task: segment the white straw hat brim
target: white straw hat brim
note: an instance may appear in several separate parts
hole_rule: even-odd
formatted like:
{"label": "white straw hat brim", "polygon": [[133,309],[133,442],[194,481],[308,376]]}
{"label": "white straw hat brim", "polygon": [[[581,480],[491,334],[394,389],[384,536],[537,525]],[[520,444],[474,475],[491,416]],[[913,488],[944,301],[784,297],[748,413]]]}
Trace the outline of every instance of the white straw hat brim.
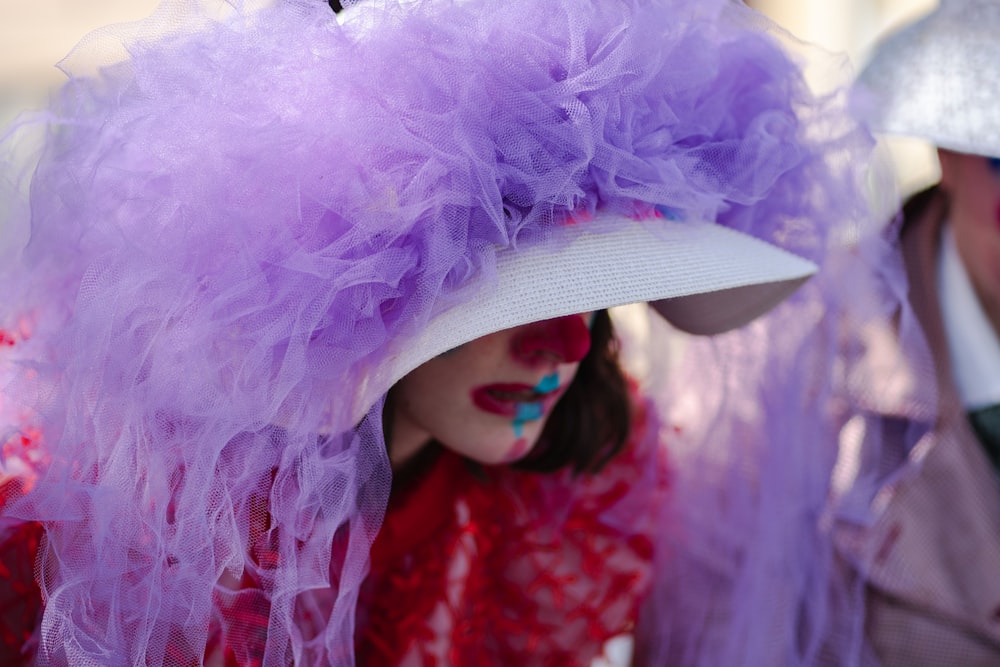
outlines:
{"label": "white straw hat brim", "polygon": [[498,281],[488,289],[480,289],[465,302],[438,315],[391,360],[387,387],[421,364],[457,346],[493,332],[541,320],[644,301],[648,301],[675,326],[692,333],[715,334],[740,326],[782,301],[818,269],[814,263],[754,238],[716,224],[680,222],[658,219],[642,223],[605,215],[587,223],[588,232],[574,225],[565,229],[569,239],[553,239],[547,244],[497,254]]}
{"label": "white straw hat brim", "polygon": [[885,133],[921,138],[943,148],[965,153],[1000,157],[1000,47],[1000,3],[995,0],[952,0],[928,16],[890,36],[881,43],[859,77],[859,83],[869,98],[864,103],[867,119],[874,130]]}

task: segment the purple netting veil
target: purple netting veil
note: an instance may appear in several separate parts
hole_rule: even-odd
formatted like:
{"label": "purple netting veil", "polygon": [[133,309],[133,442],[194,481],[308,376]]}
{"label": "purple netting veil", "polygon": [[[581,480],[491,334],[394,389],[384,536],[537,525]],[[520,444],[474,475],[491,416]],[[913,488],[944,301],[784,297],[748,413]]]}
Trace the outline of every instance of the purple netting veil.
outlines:
{"label": "purple netting veil", "polygon": [[[201,664],[211,629],[226,625],[238,610],[265,610],[267,637],[241,636],[239,627],[226,628],[235,651],[260,652],[264,665],[353,663],[354,604],[391,484],[378,403],[357,423],[356,395],[382,396],[389,387],[369,385],[387,359],[433,316],[495,278],[496,252],[545,243],[552,228],[585,223],[599,209],[639,219],[656,208],[687,219],[720,222],[816,260],[824,256],[829,231],[864,214],[853,161],[867,137],[836,114],[837,99],[813,99],[793,63],[748,9],[726,0],[554,0],[383,2],[353,6],[338,21],[324,1],[286,0],[268,8],[205,12],[195,3],[170,4],[122,42],[128,58],[89,75],[72,75],[45,113],[21,118],[6,143],[34,130],[45,134],[37,165],[22,180],[11,162],[4,177],[11,193],[0,221],[0,327],[27,331],[25,341],[4,360],[0,441],[29,426],[42,434],[47,465],[12,516],[44,523],[48,535],[37,570],[46,604],[40,632],[39,662],[71,665]],[[249,574],[261,585],[251,593],[237,584]],[[79,58],[103,40],[92,36],[73,57]],[[803,122],[822,124],[821,138]]]}

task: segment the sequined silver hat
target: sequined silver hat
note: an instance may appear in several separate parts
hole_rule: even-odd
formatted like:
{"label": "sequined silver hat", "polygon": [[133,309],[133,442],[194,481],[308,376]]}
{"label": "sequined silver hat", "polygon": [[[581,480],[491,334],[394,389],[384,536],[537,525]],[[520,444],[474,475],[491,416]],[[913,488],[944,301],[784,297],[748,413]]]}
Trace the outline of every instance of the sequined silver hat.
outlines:
{"label": "sequined silver hat", "polygon": [[868,119],[875,131],[927,139],[938,146],[960,152],[1000,157],[1000,0],[943,0],[938,9],[883,40],[877,47],[871,60],[859,76],[859,86],[871,96],[865,103]]}

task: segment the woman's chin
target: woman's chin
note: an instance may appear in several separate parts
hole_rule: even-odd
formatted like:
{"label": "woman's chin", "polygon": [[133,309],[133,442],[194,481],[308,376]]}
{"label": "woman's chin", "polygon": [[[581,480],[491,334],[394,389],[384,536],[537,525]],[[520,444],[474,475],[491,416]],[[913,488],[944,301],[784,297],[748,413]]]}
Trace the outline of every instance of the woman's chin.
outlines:
{"label": "woman's chin", "polygon": [[512,463],[522,459],[530,453],[538,438],[526,435],[520,438],[508,439],[494,443],[490,443],[484,447],[481,441],[476,448],[447,447],[455,452],[482,465],[502,465]]}
{"label": "woman's chin", "polygon": [[530,439],[526,437],[522,437],[517,439],[504,455],[502,459],[499,463],[513,463],[525,457],[531,450],[535,442],[534,438]]}

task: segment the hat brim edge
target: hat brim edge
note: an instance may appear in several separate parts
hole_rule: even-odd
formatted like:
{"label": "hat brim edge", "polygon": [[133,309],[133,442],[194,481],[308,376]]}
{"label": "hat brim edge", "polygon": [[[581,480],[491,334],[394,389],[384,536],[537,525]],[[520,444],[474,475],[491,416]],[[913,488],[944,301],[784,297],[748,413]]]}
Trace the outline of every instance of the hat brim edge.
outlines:
{"label": "hat brim edge", "polygon": [[398,349],[380,383],[386,389],[422,363],[472,340],[498,331],[537,321],[644,301],[648,302],[675,327],[694,334],[716,334],[744,325],[785,299],[818,269],[814,263],[751,236],[715,224],[682,222],[658,219],[641,223],[606,214],[587,224],[585,232],[574,225],[564,231],[570,240],[551,238],[546,243],[497,254],[497,283],[477,290],[468,300],[435,316],[416,337]]}

